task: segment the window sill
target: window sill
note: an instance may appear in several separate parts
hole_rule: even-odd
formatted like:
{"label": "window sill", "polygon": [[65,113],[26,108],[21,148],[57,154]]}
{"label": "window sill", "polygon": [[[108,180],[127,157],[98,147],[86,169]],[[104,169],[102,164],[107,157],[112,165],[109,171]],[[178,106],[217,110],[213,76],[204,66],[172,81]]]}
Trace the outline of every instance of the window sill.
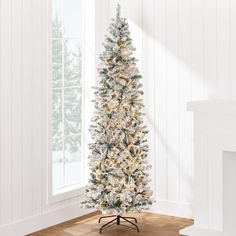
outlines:
{"label": "window sill", "polygon": [[83,196],[85,192],[85,189],[86,183],[80,183],[82,184],[78,184],[70,186],[53,191],[51,195],[50,193],[48,196],[47,202],[48,204],[52,204],[58,202],[59,202],[73,198]]}

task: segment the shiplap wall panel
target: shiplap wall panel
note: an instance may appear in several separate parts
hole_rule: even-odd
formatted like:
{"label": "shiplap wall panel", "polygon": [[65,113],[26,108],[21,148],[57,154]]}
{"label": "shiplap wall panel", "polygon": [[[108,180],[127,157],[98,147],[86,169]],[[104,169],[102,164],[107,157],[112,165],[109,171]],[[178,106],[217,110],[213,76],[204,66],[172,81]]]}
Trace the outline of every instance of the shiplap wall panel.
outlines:
{"label": "shiplap wall panel", "polygon": [[6,36],[1,38],[1,88],[1,127],[1,168],[0,172],[1,180],[1,192],[0,190],[1,198],[1,224],[11,221],[12,215],[11,201],[12,197],[12,172],[11,168],[12,164],[12,145],[11,141],[12,135],[12,128],[11,124],[12,116],[11,103],[12,85],[11,72],[12,74],[11,61],[11,32],[12,14],[11,10],[12,2],[10,1],[1,1],[1,34]]}
{"label": "shiplap wall panel", "polygon": [[[32,17],[32,50],[33,54],[32,65],[32,72],[34,76],[32,76],[32,85],[31,89],[33,94],[34,94],[32,102],[32,127],[31,125],[32,134],[36,134],[38,135],[33,135],[32,140],[32,160],[33,164],[32,167],[33,171],[32,175],[34,182],[32,187],[33,197],[32,209],[33,215],[41,213],[42,209],[42,197],[41,199],[42,186],[41,171],[43,167],[42,164],[42,129],[43,131],[42,123],[42,119],[41,114],[43,114],[42,109],[42,100],[37,98],[41,97],[42,91],[42,83],[43,79],[42,74],[42,50],[43,52],[42,43],[42,1],[35,1],[32,7],[32,11],[34,14]],[[36,56],[34,58],[34,52]]]}
{"label": "shiplap wall panel", "polygon": [[[168,192],[167,187],[167,125],[166,127],[167,108],[166,103],[167,95],[166,90],[167,92],[166,69],[166,57],[167,55],[164,46],[166,42],[166,34],[165,30],[166,26],[166,12],[167,8],[166,1],[154,1],[153,10],[154,32],[149,36],[155,39],[154,40],[155,44],[153,50],[155,54],[154,63],[155,63],[153,72],[150,72],[150,76],[153,76],[155,92],[155,98],[158,94],[158,99],[154,99],[154,104],[156,109],[152,108],[155,112],[155,144],[154,157],[156,165],[154,168],[155,174],[155,188],[156,196],[160,199],[167,199]],[[146,18],[149,12],[143,17]],[[159,166],[158,170],[157,171],[156,166]],[[145,67],[145,63],[143,66]],[[149,68],[146,69],[149,70]]]}
{"label": "shiplap wall panel", "polygon": [[191,6],[192,4],[191,11],[192,17],[188,20],[192,22],[191,29],[191,40],[192,44],[191,46],[192,54],[191,61],[183,60],[183,64],[184,62],[188,68],[189,67],[191,71],[192,75],[192,81],[191,94],[192,100],[204,99],[204,93],[208,93],[205,91],[204,84],[205,84],[204,77],[204,60],[205,62],[204,53],[205,49],[204,34],[205,23],[204,12],[205,12],[204,5],[205,0],[199,0],[197,1],[191,1]]}
{"label": "shiplap wall panel", "polygon": [[48,150],[47,138],[48,130],[43,127],[47,127],[48,107],[49,106],[48,101],[49,101],[48,88],[47,77],[48,79],[50,65],[49,64],[50,59],[49,58],[49,45],[48,41],[49,35],[49,27],[48,23],[51,17],[50,10],[50,6],[49,2],[45,0],[41,0],[41,9],[42,7],[41,16],[41,40],[42,46],[41,57],[42,55],[41,62],[41,80],[42,78],[41,85],[41,109],[42,113],[40,114],[42,127],[40,141],[41,139],[41,155],[42,153],[41,162],[41,192],[38,198],[41,198],[42,204],[41,208],[42,212],[46,212],[47,204],[47,188],[44,187],[47,182],[48,174],[48,166],[46,169],[45,166],[47,166]]}
{"label": "shiplap wall panel", "polygon": [[[2,112],[2,108],[1,110],[2,104],[2,94],[1,96],[2,91],[1,86],[2,88],[2,62],[1,64],[2,59],[2,55],[0,53],[0,115]],[[0,141],[0,171],[1,171],[2,161],[2,144]],[[0,121],[0,139],[1,141],[2,135],[2,121],[1,123],[2,118],[1,116]],[[2,33],[1,29],[2,29],[1,23],[2,21],[1,14],[0,16],[0,34]],[[2,188],[2,183],[1,178],[2,180],[2,176],[0,173],[0,191]],[[1,198],[2,200],[2,195],[0,192],[0,207],[2,206],[1,202],[2,204]],[[2,11],[2,5],[0,0],[0,14]],[[2,215],[0,211],[0,225],[2,221]],[[0,36],[0,49],[2,48],[2,44],[1,42],[2,40]]]}
{"label": "shiplap wall panel", "polygon": [[22,201],[22,143],[22,117],[21,113],[23,108],[22,105],[22,81],[22,67],[21,63],[22,47],[21,49],[22,41],[21,35],[22,19],[22,12],[18,10],[21,8],[22,0],[16,0],[12,6],[12,37],[11,44],[12,52],[11,50],[12,66],[12,121],[12,168],[12,221],[16,220],[20,218],[22,213],[22,204],[18,204]]}
{"label": "shiplap wall panel", "polygon": [[167,135],[166,139],[168,143],[167,144],[167,179],[168,199],[172,201],[179,201],[179,91],[179,63],[178,58],[179,54],[178,41],[178,26],[179,28],[178,13],[179,10],[178,5],[178,1],[174,0],[167,0],[167,5],[166,7],[168,10],[166,14],[166,42],[165,46],[168,50],[166,58],[166,78],[167,82],[166,89],[167,87],[166,93],[167,99],[166,103],[167,109]]}
{"label": "shiplap wall panel", "polygon": [[223,0],[218,0],[218,2],[217,9],[219,13],[218,16],[218,23],[217,21],[218,28],[217,33],[218,43],[217,47],[218,54],[217,59],[218,57],[217,66],[218,69],[217,74],[218,78],[225,78],[224,80],[220,79],[218,79],[217,93],[221,97],[226,97],[230,95],[230,75],[229,77],[230,69],[230,19],[229,15],[230,7],[230,0],[222,1]]}
{"label": "shiplap wall panel", "polygon": [[230,39],[229,44],[230,62],[229,60],[230,66],[230,97],[234,99],[236,99],[236,91],[235,93],[236,87],[236,81],[235,77],[236,73],[236,34],[236,1],[232,0],[230,0],[229,7],[230,8],[229,11],[228,15],[230,20],[229,22],[230,26],[229,31]]}
{"label": "shiplap wall panel", "polygon": [[22,3],[22,9],[23,13],[22,18],[22,66],[22,78],[24,78],[22,81],[22,95],[23,93],[22,102],[22,110],[23,108],[22,117],[22,148],[23,146],[22,159],[23,164],[22,167],[22,179],[23,183],[22,190],[22,206],[24,210],[21,217],[30,217],[33,213],[33,186],[34,184],[32,180],[33,172],[33,168],[32,130],[32,120],[33,112],[32,114],[33,104],[33,93],[32,88],[33,84],[32,81],[34,76],[32,63],[35,57],[39,55],[32,51],[33,35],[32,36],[33,29],[32,18],[34,13],[32,11],[33,2],[30,0],[24,0]]}
{"label": "shiplap wall panel", "polygon": [[230,7],[230,0],[217,0],[217,36],[216,34],[217,42],[217,95],[222,98],[227,98],[230,94],[230,75],[229,77],[230,59],[229,55],[230,47],[230,37],[230,19],[229,15]]}
{"label": "shiplap wall panel", "polygon": [[208,96],[213,97],[218,97],[217,92],[217,80],[219,79],[217,75],[217,41],[217,15],[219,15],[219,13],[217,13],[217,2],[218,1],[214,0],[203,1],[203,10],[204,14],[203,16],[204,38],[204,48],[203,67],[202,76],[204,79],[205,85],[205,89],[207,93]]}
{"label": "shiplap wall panel", "polygon": [[191,1],[187,0],[179,0],[179,33],[178,37],[179,53],[179,113],[179,201],[184,202],[191,202],[192,198],[191,192],[192,182],[191,184],[192,174],[191,164],[192,160],[192,139],[191,135],[192,125],[191,118],[192,114],[186,112],[186,101],[191,101],[191,85],[192,75],[191,70],[183,61],[191,62],[192,53],[191,42],[191,22],[192,24],[191,17],[192,8]]}

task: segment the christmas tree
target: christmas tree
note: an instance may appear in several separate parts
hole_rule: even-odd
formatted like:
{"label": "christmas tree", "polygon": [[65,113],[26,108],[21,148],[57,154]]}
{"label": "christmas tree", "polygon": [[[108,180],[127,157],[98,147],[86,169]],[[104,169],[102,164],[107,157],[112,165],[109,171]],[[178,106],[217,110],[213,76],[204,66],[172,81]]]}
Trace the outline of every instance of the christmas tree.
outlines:
{"label": "christmas tree", "polygon": [[132,45],[128,24],[125,18],[120,18],[120,7],[118,4],[116,18],[112,20],[104,44],[105,50],[100,56],[101,64],[99,71],[101,79],[95,89],[95,110],[90,131],[92,136],[93,142],[89,146],[91,153],[89,160],[91,175],[86,191],[86,200],[81,204],[87,208],[94,207],[100,210],[104,214],[111,214],[120,215],[127,212],[134,211],[140,211],[149,207],[152,203],[152,192],[147,184],[150,182],[148,171],[150,167],[147,161],[148,146],[145,137],[147,130],[143,122],[143,115],[142,111],[143,105],[141,86],[140,80],[141,76],[136,65],[136,60],[132,54],[135,49]]}

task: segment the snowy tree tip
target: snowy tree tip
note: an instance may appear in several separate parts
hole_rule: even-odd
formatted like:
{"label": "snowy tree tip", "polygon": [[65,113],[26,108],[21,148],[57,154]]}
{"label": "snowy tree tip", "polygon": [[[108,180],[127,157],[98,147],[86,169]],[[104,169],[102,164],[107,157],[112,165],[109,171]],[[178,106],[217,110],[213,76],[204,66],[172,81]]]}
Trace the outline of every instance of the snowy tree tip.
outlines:
{"label": "snowy tree tip", "polygon": [[116,17],[119,18],[120,18],[120,8],[121,8],[120,4],[117,4],[116,13]]}

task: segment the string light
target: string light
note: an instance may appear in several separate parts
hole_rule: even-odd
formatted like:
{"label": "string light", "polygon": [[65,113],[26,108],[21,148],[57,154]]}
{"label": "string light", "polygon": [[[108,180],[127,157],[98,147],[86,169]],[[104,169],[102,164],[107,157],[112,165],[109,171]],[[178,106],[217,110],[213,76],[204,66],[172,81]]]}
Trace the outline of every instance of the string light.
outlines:
{"label": "string light", "polygon": [[85,207],[96,207],[105,214],[120,214],[131,211],[140,211],[147,208],[153,203],[152,192],[148,184],[149,180],[149,166],[146,159],[148,150],[145,137],[147,132],[146,128],[143,124],[142,112],[142,108],[140,74],[136,66],[136,60],[133,56],[134,47],[131,44],[130,34],[126,20],[120,17],[120,7],[118,7],[116,17],[112,21],[104,44],[105,50],[100,57],[101,62],[99,66],[100,80],[98,85],[95,89],[95,109],[94,116],[90,130],[92,137],[93,143],[89,145],[91,152],[89,164],[91,172],[91,177],[88,185],[86,189],[86,199],[81,205]]}

